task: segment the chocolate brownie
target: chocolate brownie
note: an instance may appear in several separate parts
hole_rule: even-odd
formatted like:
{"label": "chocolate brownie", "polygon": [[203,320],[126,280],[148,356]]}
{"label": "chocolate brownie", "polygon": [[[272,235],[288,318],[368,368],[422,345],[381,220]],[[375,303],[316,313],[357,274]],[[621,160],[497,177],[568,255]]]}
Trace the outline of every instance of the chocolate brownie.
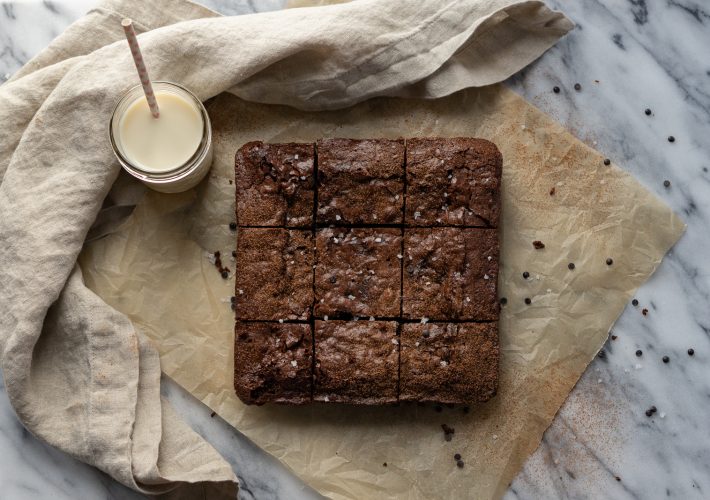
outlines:
{"label": "chocolate brownie", "polygon": [[316,142],[316,147],[318,158],[318,199],[317,222],[323,224],[386,224],[401,223],[403,215],[402,211],[404,196],[404,141],[379,139],[365,140],[341,139],[327,139]]}
{"label": "chocolate brownie", "polygon": [[269,228],[240,228],[237,237],[235,300],[236,319],[259,320],[301,320],[308,319],[313,300],[312,278],[313,270],[313,239],[310,231]]}
{"label": "chocolate brownie", "polygon": [[235,330],[235,365],[234,384],[237,395],[246,404],[262,404],[268,402],[299,404],[310,402],[312,391],[312,335],[310,325],[304,324],[287,324],[256,322],[237,322]]}
{"label": "chocolate brownie", "polygon": [[314,201],[314,144],[265,144],[258,141],[248,143],[238,150],[235,161],[236,201],[236,213],[238,224],[242,226],[266,226],[311,227]]}
{"label": "chocolate brownie", "polygon": [[413,324],[403,324],[401,339],[400,393],[399,397],[400,401],[411,401],[447,403],[462,403],[483,402],[495,395],[497,389],[499,352],[497,323],[467,323],[457,324],[445,323]]}
{"label": "chocolate brownie", "polygon": [[465,138],[416,138],[407,140],[407,197],[405,223],[409,225],[420,226],[455,225],[497,228],[500,212],[500,190],[502,167],[502,156],[494,144],[483,139]]}
{"label": "chocolate brownie", "polygon": [[497,229],[435,228],[405,229],[404,244],[403,294],[403,317],[411,319],[425,318],[435,320],[498,320],[497,284],[499,244]]}
{"label": "chocolate brownie", "polygon": [[380,404],[397,402],[397,391],[399,352],[396,322],[372,321],[317,321],[315,323],[315,346],[314,401],[331,402],[340,402],[354,404]]}
{"label": "chocolate brownie", "polygon": [[400,309],[400,284],[401,230],[385,228],[379,229],[331,228],[317,231],[316,235],[315,308],[314,314],[319,317],[327,315],[332,318],[337,317],[367,316],[390,317],[398,316]]}

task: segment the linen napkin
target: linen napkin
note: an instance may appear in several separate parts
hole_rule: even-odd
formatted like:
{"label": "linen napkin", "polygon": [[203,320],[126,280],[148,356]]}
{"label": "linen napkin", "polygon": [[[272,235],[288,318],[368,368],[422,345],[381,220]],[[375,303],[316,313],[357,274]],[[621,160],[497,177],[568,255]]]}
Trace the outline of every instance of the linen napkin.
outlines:
{"label": "linen napkin", "polygon": [[503,80],[535,59],[574,26],[565,16],[536,1],[474,0],[389,1],[365,0],[329,7],[316,7],[237,17],[216,17],[211,11],[185,1],[108,0],[92,10],[0,88],[0,258],[0,359],[8,395],[22,425],[42,440],[102,470],[129,487],[153,495],[189,486],[226,488],[237,483],[233,471],[217,452],[186,426],[159,396],[160,363],[156,350],[134,328],[128,319],[86,288],[75,260],[110,188],[120,172],[107,140],[107,126],[114,103],[137,79],[119,23],[122,17],[131,17],[139,31],[142,50],[154,78],[181,82],[205,100],[226,90],[252,101],[285,104],[310,110],[346,107],[375,96],[441,97],[470,86],[481,86]]}

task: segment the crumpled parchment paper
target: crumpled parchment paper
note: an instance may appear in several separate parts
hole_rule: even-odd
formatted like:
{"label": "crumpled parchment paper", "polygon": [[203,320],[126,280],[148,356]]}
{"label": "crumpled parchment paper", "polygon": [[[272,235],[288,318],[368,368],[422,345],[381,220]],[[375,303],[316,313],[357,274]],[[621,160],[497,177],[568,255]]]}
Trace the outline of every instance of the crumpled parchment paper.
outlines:
{"label": "crumpled parchment paper", "polygon": [[[566,132],[559,124],[501,85],[467,90],[436,101],[378,98],[341,111],[309,113],[285,107],[248,103],[225,93],[208,102],[215,133],[215,162],[208,179],[195,190],[178,196],[149,192],[119,231],[86,245],[80,261],[88,286],[115,308],[124,313],[156,343],[164,372],[270,453],[283,461],[312,486],[331,498],[493,498],[501,496],[530,453],[534,450],[564,399],[607,338],[608,331],[637,287],[646,280],[684,230],[684,224],[671,210],[616,166],[604,166],[602,156]],[[235,246],[235,234],[228,229],[234,210],[233,162],[235,150],[247,141],[311,141],[323,137],[412,137],[417,136],[473,136],[493,140],[504,155],[499,296],[508,298],[500,319],[501,351],[500,389],[496,398],[465,413],[461,408],[436,411],[433,405],[365,408],[331,405],[245,407],[233,392],[233,316],[228,298],[233,294],[233,278],[224,281],[205,254],[217,250],[228,257]],[[455,428],[453,439],[446,443],[440,424]],[[466,467],[457,469],[453,454],[461,453]],[[534,250],[533,240],[541,240],[546,248]],[[221,259],[237,273],[229,257]]]}

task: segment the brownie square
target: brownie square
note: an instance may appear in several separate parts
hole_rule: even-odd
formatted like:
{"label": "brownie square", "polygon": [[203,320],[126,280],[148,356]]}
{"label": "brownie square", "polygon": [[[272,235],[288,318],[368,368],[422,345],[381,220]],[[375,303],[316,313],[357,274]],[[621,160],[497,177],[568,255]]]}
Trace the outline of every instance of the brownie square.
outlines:
{"label": "brownie square", "polygon": [[403,324],[401,340],[400,401],[428,401],[442,403],[460,403],[483,402],[494,396],[497,390],[499,357],[498,328],[496,323],[469,323],[455,324],[447,323],[413,324]]}
{"label": "brownie square", "polygon": [[399,351],[396,322],[372,321],[316,321],[315,323],[315,346],[314,401],[347,403],[354,404],[379,404],[392,403],[397,401]]}
{"label": "brownie square", "polygon": [[314,194],[314,144],[265,144],[258,141],[248,143],[238,150],[235,161],[236,205],[236,216],[239,225],[246,226],[311,227],[313,222]]}
{"label": "brownie square", "polygon": [[308,319],[313,300],[312,276],[313,272],[313,239],[310,231],[269,228],[240,228],[237,237],[235,300],[235,310],[237,319],[258,320],[301,320]]}
{"label": "brownie square", "polygon": [[411,319],[427,318],[433,320],[498,320],[499,307],[497,299],[498,256],[499,250],[497,229],[430,228],[426,229],[406,229],[404,237],[403,302],[403,317]]}
{"label": "brownie square", "polygon": [[404,197],[404,141],[379,139],[364,140],[342,139],[327,139],[316,142],[318,161],[318,199],[317,222],[324,224],[384,224],[401,223],[403,218],[402,210]]}
{"label": "brownie square", "polygon": [[482,139],[466,138],[416,138],[407,140],[407,197],[405,221],[407,225],[420,226],[455,225],[497,228],[500,214],[500,190],[502,167],[502,157],[495,144]]}
{"label": "brownie square", "polygon": [[374,316],[394,317],[399,315],[400,307],[401,273],[400,267],[401,249],[401,230],[384,228],[380,229],[329,228],[316,231],[316,235],[315,308],[314,314],[319,317],[327,315],[331,317]]}
{"label": "brownie square", "polygon": [[247,404],[263,404],[267,402],[298,404],[310,402],[312,391],[312,335],[310,325],[304,324],[286,324],[257,322],[251,323],[237,322],[235,330],[234,375],[235,390],[240,399]]}

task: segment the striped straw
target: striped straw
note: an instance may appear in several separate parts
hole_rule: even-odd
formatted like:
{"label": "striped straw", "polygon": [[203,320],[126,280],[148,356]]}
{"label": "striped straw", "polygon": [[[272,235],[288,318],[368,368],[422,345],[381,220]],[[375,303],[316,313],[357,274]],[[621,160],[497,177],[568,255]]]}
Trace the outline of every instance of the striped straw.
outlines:
{"label": "striped straw", "polygon": [[138,43],[137,36],[132,23],[132,19],[123,19],[122,24],[140,79],[152,115],[155,119],[159,117],[159,109],[143,58]]}

